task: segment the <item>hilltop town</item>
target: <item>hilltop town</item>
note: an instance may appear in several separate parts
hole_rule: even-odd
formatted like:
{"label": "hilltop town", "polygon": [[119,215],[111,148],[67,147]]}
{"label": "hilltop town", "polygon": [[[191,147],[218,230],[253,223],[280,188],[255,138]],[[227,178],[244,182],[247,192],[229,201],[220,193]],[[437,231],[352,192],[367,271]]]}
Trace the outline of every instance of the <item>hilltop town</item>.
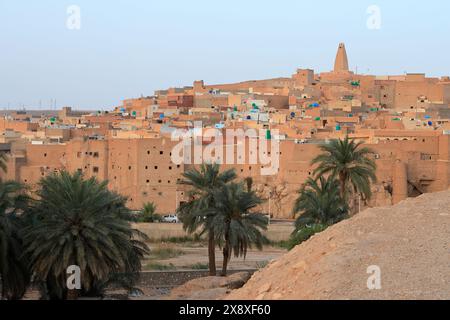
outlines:
{"label": "hilltop town", "polygon": [[[256,136],[246,136],[243,154],[225,152],[231,143],[223,143],[226,159],[214,158],[224,163],[224,168],[234,167],[240,179],[252,177],[255,190],[266,200],[262,209],[274,218],[292,218],[292,207],[301,186],[314,172],[309,162],[320,153],[318,146],[327,140],[348,137],[369,145],[377,165],[377,183],[372,185],[373,198],[368,202],[360,201],[359,207],[376,207],[396,204],[409,197],[416,197],[423,194],[447,190],[450,184],[450,77],[430,78],[421,73],[385,76],[363,75],[350,71],[345,45],[340,43],[332,71],[321,73],[308,69],[299,69],[289,78],[279,78],[212,85],[197,80],[190,86],[157,91],[151,96],[128,99],[111,111],[84,112],[65,107],[56,114],[23,111],[5,112],[0,121],[0,151],[8,153],[6,172],[0,171],[0,179],[20,181],[32,187],[50,173],[61,171],[80,172],[87,177],[97,177],[99,181],[107,180],[109,189],[126,196],[131,209],[140,210],[145,203],[153,202],[162,214],[174,213],[180,205],[187,200],[186,186],[179,184],[182,174],[198,163],[191,161],[174,161],[174,150],[180,142],[174,139],[174,132],[193,134],[200,141],[200,148],[205,151],[215,140],[205,135],[210,128],[224,133],[228,130],[255,130]],[[263,152],[273,162],[276,157],[275,172],[268,174],[261,170],[267,163],[252,161],[251,140],[265,140],[271,145],[278,144],[275,153],[268,149]]]}

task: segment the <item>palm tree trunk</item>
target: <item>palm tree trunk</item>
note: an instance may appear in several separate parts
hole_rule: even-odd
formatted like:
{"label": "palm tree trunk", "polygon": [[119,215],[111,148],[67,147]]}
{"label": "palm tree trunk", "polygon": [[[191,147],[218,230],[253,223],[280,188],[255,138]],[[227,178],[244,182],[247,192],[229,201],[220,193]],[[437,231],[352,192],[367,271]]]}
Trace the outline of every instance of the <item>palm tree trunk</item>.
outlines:
{"label": "palm tree trunk", "polygon": [[217,271],[216,270],[215,251],[215,240],[214,231],[210,230],[208,236],[209,237],[208,242],[208,247],[209,267],[209,275],[212,276],[216,276]]}
{"label": "palm tree trunk", "polygon": [[226,243],[223,249],[223,264],[221,276],[224,277],[228,276],[227,275],[227,267],[229,260],[229,247],[228,240],[226,240]]}
{"label": "palm tree trunk", "polygon": [[346,178],[344,174],[339,174],[340,190],[340,195],[342,200],[347,201],[346,192]]}
{"label": "palm tree trunk", "polygon": [[228,223],[225,228],[225,244],[223,250],[223,264],[221,276],[226,277],[227,275],[227,266],[230,259],[230,245],[229,230],[230,226],[229,223]]}

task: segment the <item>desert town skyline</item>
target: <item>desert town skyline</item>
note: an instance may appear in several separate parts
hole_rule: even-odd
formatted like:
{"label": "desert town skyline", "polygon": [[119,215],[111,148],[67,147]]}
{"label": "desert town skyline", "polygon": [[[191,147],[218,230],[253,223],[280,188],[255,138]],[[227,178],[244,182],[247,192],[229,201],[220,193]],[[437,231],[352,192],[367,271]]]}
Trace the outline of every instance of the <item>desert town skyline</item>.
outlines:
{"label": "desert town skyline", "polygon": [[[421,300],[450,300],[450,75],[448,29],[450,1],[388,0],[308,1],[288,0],[168,1],[44,0],[32,2],[0,0],[0,34],[2,50],[0,86],[0,306],[11,306],[14,315],[23,310],[8,301],[120,300],[147,301],[143,307],[169,318],[280,318],[282,312],[303,313],[311,301],[333,301],[332,317],[342,310],[348,316],[348,301],[408,300],[402,312],[416,313]],[[128,308],[112,302],[109,309],[128,317],[141,303]],[[74,310],[85,316],[90,313],[81,307]],[[371,309],[385,313],[378,303]],[[317,313],[317,302],[310,306]]]}
{"label": "desert town skyline", "polygon": [[[361,206],[379,206],[396,203],[410,196],[444,190],[449,186],[450,176],[448,143],[450,135],[450,77],[429,78],[419,73],[389,76],[358,75],[350,70],[346,46],[342,42],[338,47],[332,71],[317,73],[310,69],[300,69],[290,78],[283,77],[264,80],[253,80],[229,84],[209,85],[199,80],[188,86],[155,91],[154,95],[127,99],[113,110],[88,113],[65,107],[53,116],[30,116],[25,112],[14,112],[2,119],[0,129],[4,130],[3,140],[11,150],[10,167],[6,178],[34,184],[49,173],[60,170],[79,171],[86,175],[109,181],[110,188],[128,197],[130,207],[138,211],[146,202],[154,202],[163,213],[173,213],[186,199],[186,188],[178,184],[183,172],[190,169],[194,163],[173,163],[173,151],[179,144],[173,137],[175,131],[194,132],[199,122],[199,136],[206,135],[208,128],[225,134],[227,130],[258,130],[260,141],[267,141],[268,145],[277,144],[278,149],[271,154],[270,149],[257,157],[276,156],[278,170],[272,175],[261,174],[262,165],[250,160],[253,151],[249,149],[252,138],[247,136],[246,157],[239,156],[239,161],[225,162],[226,145],[234,142],[224,142],[214,160],[236,169],[240,178],[252,177],[259,193],[270,202],[263,206],[275,218],[289,218],[297,192],[313,171],[310,162],[319,151],[318,145],[326,140],[348,136],[359,141],[363,141],[377,152],[374,156],[379,168],[377,172],[378,183],[373,186],[374,198]],[[205,150],[215,145],[210,137],[199,146]]]}

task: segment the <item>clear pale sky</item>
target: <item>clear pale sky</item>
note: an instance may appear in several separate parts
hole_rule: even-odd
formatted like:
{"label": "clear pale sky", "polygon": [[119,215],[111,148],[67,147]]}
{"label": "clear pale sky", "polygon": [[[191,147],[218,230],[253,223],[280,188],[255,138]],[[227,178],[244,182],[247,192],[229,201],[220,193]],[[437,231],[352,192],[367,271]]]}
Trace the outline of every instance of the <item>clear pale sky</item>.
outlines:
{"label": "clear pale sky", "polygon": [[[232,0],[222,1],[190,0],[108,0],[42,0],[36,1],[14,0],[0,0],[0,108],[25,106],[48,107],[54,98],[58,107],[66,105],[87,109],[108,109],[118,104],[125,98],[152,95],[154,90],[177,86],[191,85],[194,80],[203,80],[207,83],[224,83],[292,75],[297,68],[312,68],[319,72],[331,70],[338,43],[346,43],[351,68],[358,66],[359,73],[382,74],[401,74],[405,72],[424,72],[433,76],[450,75],[450,2],[441,0],[347,0],[343,1],[329,0],[300,1],[296,0]],[[69,30],[66,26],[69,5],[78,5],[81,10],[81,30]],[[381,11],[381,30],[372,30],[367,27],[368,14],[367,10],[370,5],[377,5]]]}

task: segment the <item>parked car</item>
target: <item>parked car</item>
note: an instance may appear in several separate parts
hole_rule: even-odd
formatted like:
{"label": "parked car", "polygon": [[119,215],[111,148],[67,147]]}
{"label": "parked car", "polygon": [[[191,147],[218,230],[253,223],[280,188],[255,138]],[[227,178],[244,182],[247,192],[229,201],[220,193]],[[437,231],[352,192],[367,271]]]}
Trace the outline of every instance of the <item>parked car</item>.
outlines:
{"label": "parked car", "polygon": [[166,223],[179,223],[179,219],[178,219],[177,215],[167,215],[163,217],[162,221]]}

